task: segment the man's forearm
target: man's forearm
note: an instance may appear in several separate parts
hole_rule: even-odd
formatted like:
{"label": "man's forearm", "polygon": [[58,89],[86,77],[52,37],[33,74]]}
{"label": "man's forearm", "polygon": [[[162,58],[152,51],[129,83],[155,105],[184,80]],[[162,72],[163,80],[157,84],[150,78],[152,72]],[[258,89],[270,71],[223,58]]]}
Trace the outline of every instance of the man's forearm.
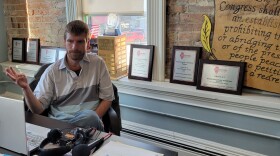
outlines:
{"label": "man's forearm", "polygon": [[33,113],[37,114],[41,114],[44,110],[41,103],[35,96],[30,88],[31,87],[25,87],[27,88],[23,88],[23,93],[28,107]]}
{"label": "man's forearm", "polygon": [[102,118],[103,116],[107,111],[110,107],[112,103],[111,101],[102,100],[96,110],[95,110],[99,117]]}

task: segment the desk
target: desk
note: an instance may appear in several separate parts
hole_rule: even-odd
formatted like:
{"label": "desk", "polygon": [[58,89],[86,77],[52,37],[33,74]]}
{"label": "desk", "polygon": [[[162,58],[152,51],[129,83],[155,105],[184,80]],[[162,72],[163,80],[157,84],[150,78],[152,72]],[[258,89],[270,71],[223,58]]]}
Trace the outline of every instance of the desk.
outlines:
{"label": "desk", "polygon": [[[30,113],[26,113],[26,122],[30,123],[44,127],[51,128],[49,129],[56,128],[62,129],[69,128],[74,128],[76,127],[72,125],[58,120],[53,119],[43,116]],[[164,156],[178,156],[178,153],[173,151],[172,151],[149,144],[136,141],[126,138],[113,135],[113,136],[110,137],[110,140],[118,141],[129,145],[145,149],[156,152],[164,154]]]}

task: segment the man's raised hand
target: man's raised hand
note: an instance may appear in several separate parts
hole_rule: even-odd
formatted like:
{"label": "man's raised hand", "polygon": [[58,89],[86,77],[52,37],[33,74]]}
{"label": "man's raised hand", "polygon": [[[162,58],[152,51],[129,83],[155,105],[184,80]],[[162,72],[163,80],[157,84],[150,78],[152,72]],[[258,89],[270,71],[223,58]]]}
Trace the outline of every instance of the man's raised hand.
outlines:
{"label": "man's raised hand", "polygon": [[21,73],[18,73],[11,67],[7,68],[6,69],[6,75],[18,85],[22,88],[24,89],[28,87],[29,85],[27,79],[25,75]]}

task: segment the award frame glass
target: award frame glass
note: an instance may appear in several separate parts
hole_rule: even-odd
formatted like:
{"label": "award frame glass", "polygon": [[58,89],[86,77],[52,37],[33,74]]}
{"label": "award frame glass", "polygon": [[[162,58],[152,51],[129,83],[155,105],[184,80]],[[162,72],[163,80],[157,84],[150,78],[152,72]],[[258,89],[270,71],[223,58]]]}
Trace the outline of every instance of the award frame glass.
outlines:
{"label": "award frame glass", "polygon": [[199,59],[201,55],[202,47],[182,46],[173,46],[172,55],[171,68],[170,79],[170,83],[175,83],[187,85],[191,85],[195,86],[197,83],[198,63]]}
{"label": "award frame glass", "polygon": [[12,62],[17,62],[21,63],[25,62],[25,51],[26,39],[24,38],[12,38]]}
{"label": "award frame glass", "polygon": [[128,76],[129,79],[134,79],[147,81],[151,81],[152,79],[153,58],[154,56],[154,46],[152,45],[141,45],[131,44],[130,55],[130,60]]}
{"label": "award frame glass", "polygon": [[40,43],[40,39],[27,38],[26,42],[25,61],[27,63],[34,64],[38,64],[39,62],[39,57]]}
{"label": "award frame glass", "polygon": [[53,62],[57,61],[57,47],[47,46],[41,46],[40,49],[40,55],[39,64],[43,65],[44,64],[55,63]]}
{"label": "award frame glass", "polygon": [[242,94],[242,90],[244,79],[245,72],[246,62],[225,61],[217,60],[204,60],[200,59],[199,62],[199,68],[197,84],[197,89],[211,91],[224,93],[240,95]]}
{"label": "award frame glass", "polygon": [[57,60],[64,58],[67,52],[66,48],[60,47],[58,47],[57,50]]}

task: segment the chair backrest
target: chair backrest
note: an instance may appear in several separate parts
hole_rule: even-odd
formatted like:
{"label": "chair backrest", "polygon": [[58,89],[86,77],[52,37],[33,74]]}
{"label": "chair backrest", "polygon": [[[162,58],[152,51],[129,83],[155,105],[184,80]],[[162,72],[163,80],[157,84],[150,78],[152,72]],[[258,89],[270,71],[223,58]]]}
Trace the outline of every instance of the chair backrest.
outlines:
{"label": "chair backrest", "polygon": [[46,64],[42,65],[39,69],[34,75],[34,76],[33,80],[28,84],[33,92],[36,87],[42,75],[46,69],[46,67],[47,69],[49,65],[51,65],[51,62],[50,64]]}
{"label": "chair backrest", "polygon": [[[115,98],[116,99],[112,101],[112,104],[108,111],[105,114],[102,119],[104,126],[105,133],[106,132],[111,132],[115,134],[116,135],[120,135],[121,128],[121,119],[120,112],[119,99],[117,87],[113,84],[112,84],[113,86]],[[46,64],[42,66],[41,66],[37,72],[35,74],[33,79],[29,84],[30,87],[32,91],[34,91],[42,75],[48,66],[52,64]],[[49,108],[45,110],[41,115],[48,116]],[[24,98],[25,107],[27,111],[27,106]]]}
{"label": "chair backrest", "polygon": [[[34,75],[34,77],[29,84],[30,87],[32,91],[34,91],[42,75],[48,66],[52,64],[50,63],[51,64],[46,64],[42,65]],[[49,109],[45,110],[42,114],[42,115],[47,116],[48,114]],[[25,110],[29,110],[28,109],[25,99],[24,100]]]}

